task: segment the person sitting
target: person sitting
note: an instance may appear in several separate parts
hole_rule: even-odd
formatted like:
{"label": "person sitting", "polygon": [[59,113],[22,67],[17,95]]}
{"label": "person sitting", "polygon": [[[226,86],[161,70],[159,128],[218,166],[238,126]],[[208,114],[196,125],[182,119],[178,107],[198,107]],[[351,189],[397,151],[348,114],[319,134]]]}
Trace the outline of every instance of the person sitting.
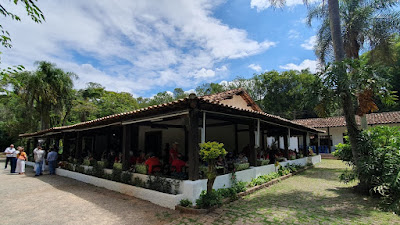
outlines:
{"label": "person sitting", "polygon": [[220,174],[224,174],[228,166],[227,165],[223,157],[221,156],[220,155],[217,159],[216,164],[217,168],[217,172]]}
{"label": "person sitting", "polygon": [[181,159],[183,159],[182,154],[178,153],[177,159],[173,160],[171,166],[171,172],[181,173],[182,171],[182,167],[188,166],[187,165],[187,163]]}
{"label": "person sitting", "polygon": [[145,166],[146,164],[148,167],[148,174],[153,174],[153,172],[157,172],[161,171],[161,164],[159,159],[151,153],[149,153],[149,157],[148,158],[145,162]]}
{"label": "person sitting", "polygon": [[169,155],[169,163],[171,164],[173,160],[177,159],[178,157],[178,142],[174,142],[171,149],[170,148]]}
{"label": "person sitting", "polygon": [[232,152],[228,152],[228,153],[225,158],[226,160],[227,165],[228,169],[228,171],[233,171],[234,169],[235,158],[234,157]]}
{"label": "person sitting", "polygon": [[238,159],[237,158],[237,163],[248,163],[248,158],[244,155],[246,154],[240,153]]}

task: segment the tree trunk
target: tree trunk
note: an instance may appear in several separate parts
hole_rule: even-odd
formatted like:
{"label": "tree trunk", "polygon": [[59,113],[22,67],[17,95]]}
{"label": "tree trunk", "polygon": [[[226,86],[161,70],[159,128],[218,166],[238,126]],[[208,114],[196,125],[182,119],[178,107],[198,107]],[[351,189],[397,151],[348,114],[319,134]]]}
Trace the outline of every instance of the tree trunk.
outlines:
{"label": "tree trunk", "polygon": [[[337,76],[339,81],[338,86],[339,93],[342,101],[342,105],[344,112],[345,119],[350,141],[352,152],[354,162],[357,163],[358,156],[357,151],[358,142],[357,140],[360,133],[357,126],[355,118],[355,113],[354,106],[352,98],[350,91],[349,83],[346,72],[346,67],[340,66],[337,71],[338,72]],[[338,0],[328,0],[329,12],[329,16],[331,32],[335,57],[335,62],[342,62],[345,56],[344,48],[341,31],[340,19],[339,8],[339,4]]]}
{"label": "tree trunk", "polygon": [[207,163],[209,163],[208,167],[208,171],[207,178],[208,178],[207,183],[207,193],[211,193],[212,189],[213,189],[213,185],[216,178],[216,174],[215,161],[211,160],[211,161]]}

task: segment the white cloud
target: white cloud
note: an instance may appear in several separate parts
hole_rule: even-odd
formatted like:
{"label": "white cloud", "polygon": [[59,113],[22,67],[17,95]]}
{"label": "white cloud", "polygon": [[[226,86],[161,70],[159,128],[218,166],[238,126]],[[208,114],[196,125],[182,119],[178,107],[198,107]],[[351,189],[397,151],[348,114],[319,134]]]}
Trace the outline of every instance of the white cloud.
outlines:
{"label": "white cloud", "polygon": [[299,71],[304,69],[308,69],[313,73],[317,72],[318,62],[317,60],[311,60],[307,59],[297,65],[293,63],[285,64],[287,65],[280,66],[281,69],[290,70],[299,70]]}
{"label": "white cloud", "polygon": [[293,29],[289,30],[288,34],[288,38],[291,39],[296,39],[300,37],[300,33],[297,31]]}
{"label": "white cloud", "polygon": [[303,44],[301,44],[301,47],[307,50],[313,50],[317,42],[317,36],[311,36],[309,39],[305,40]]}
{"label": "white cloud", "polygon": [[262,67],[260,65],[256,64],[250,64],[248,67],[253,70],[257,72],[258,72],[262,71]]}
{"label": "white cloud", "polygon": [[[245,30],[234,28],[213,17],[213,10],[224,1],[202,0],[196,1],[174,0],[144,1],[86,1],[70,0],[56,1],[45,0],[37,3],[46,16],[46,21],[41,24],[35,24],[29,18],[22,16],[22,22],[8,20],[5,28],[10,32],[14,48],[3,50],[2,61],[3,66],[24,64],[29,69],[33,69],[33,62],[37,60],[48,60],[67,70],[77,73],[81,78],[76,84],[77,88],[83,87],[83,82],[90,81],[98,82],[111,90],[128,91],[135,95],[139,95],[146,90],[157,88],[167,85],[191,88],[202,82],[215,81],[228,72],[228,67],[220,64],[228,60],[248,57],[263,52],[277,44],[267,40],[257,41],[250,38]],[[25,15],[21,6],[20,15]]]}
{"label": "white cloud", "polygon": [[[271,5],[270,0],[251,0],[250,4],[251,8],[256,8],[258,12],[262,11],[270,7],[271,7]],[[286,0],[285,5],[286,6],[291,7],[304,4],[303,0]],[[309,4],[316,3],[314,2],[319,2],[322,0],[309,0]]]}

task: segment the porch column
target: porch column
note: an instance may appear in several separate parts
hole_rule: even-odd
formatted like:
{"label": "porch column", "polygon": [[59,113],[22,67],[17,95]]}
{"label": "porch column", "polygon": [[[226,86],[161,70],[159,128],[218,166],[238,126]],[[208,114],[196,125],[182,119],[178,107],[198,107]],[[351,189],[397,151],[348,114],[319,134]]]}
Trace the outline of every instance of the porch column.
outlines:
{"label": "porch column", "polygon": [[318,133],[314,136],[316,139],[316,154],[319,155],[319,148],[320,144],[319,135]]}
{"label": "porch column", "polygon": [[251,166],[256,166],[256,160],[257,156],[255,146],[254,147],[255,141],[255,128],[254,121],[251,121],[249,124],[249,149],[250,153],[249,162]]}
{"label": "porch column", "polygon": [[206,137],[206,112],[203,112],[202,124],[201,135],[201,143],[205,143]]}
{"label": "porch column", "polygon": [[235,155],[238,155],[239,151],[238,142],[238,125],[236,124],[234,124],[235,144]]}
{"label": "porch column", "polygon": [[82,150],[82,141],[81,132],[77,132],[76,141],[76,147],[75,158],[79,160],[81,158]]}
{"label": "porch column", "polygon": [[261,120],[257,119],[257,128],[255,140],[255,148],[259,148],[260,146],[260,121]]}
{"label": "porch column", "polygon": [[33,138],[33,146],[35,149],[38,145],[38,138],[34,137],[36,138]]}
{"label": "porch column", "polygon": [[308,156],[307,143],[307,139],[306,141],[307,137],[306,133],[304,133],[303,136],[303,156]]}
{"label": "porch column", "polygon": [[28,155],[28,157],[31,153],[31,140],[29,137],[27,140],[27,147],[26,151]]}
{"label": "porch column", "polygon": [[328,134],[328,145],[329,153],[331,153],[331,138],[330,133],[330,129],[328,126],[327,130]]}
{"label": "porch column", "polygon": [[288,134],[283,136],[284,142],[284,151],[285,157],[288,161],[289,159],[289,145],[288,141],[290,133],[290,130],[288,130]]}
{"label": "porch column", "polygon": [[63,138],[63,149],[62,160],[67,160],[70,155],[70,147],[69,142],[67,138],[67,134],[64,133]]}
{"label": "porch column", "polygon": [[123,170],[128,170],[129,168],[129,152],[131,149],[131,126],[129,125],[125,125],[123,126],[122,145],[122,156]]}
{"label": "porch column", "polygon": [[192,180],[197,180],[199,177],[199,149],[198,140],[199,136],[198,131],[199,121],[199,112],[197,108],[194,108],[189,110],[189,118],[187,123],[188,131],[188,156],[189,162],[188,160],[189,168],[189,179]]}

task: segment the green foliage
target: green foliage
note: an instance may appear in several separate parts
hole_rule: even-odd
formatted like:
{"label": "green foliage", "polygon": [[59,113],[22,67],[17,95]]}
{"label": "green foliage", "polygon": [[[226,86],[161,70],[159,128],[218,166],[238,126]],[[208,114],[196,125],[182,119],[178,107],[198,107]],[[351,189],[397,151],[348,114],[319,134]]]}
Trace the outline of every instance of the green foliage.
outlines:
{"label": "green foliage", "polygon": [[122,163],[114,163],[113,166],[114,169],[122,170]]}
{"label": "green foliage", "polygon": [[89,166],[91,164],[90,161],[91,160],[85,159],[84,158],[82,165]]}
{"label": "green foliage", "polygon": [[230,198],[231,200],[235,200],[239,197],[237,197],[237,192],[235,188],[220,188],[222,189],[218,189],[217,191],[219,194],[220,195],[224,198]]}
{"label": "green foliage", "polygon": [[191,201],[188,199],[181,199],[179,205],[185,207],[189,207],[193,205],[192,201]]}
{"label": "green foliage", "polygon": [[165,193],[173,194],[172,193],[172,182],[166,178],[160,176],[156,176],[150,175],[146,183],[147,187],[147,188]]}
{"label": "green foliage", "polygon": [[138,173],[143,174],[147,174],[147,166],[144,164],[136,164],[135,167],[135,172]]}
{"label": "green foliage", "polygon": [[264,175],[262,175],[256,178],[253,178],[251,182],[250,182],[248,186],[251,187],[257,186],[268,182],[282,175],[278,174],[280,173],[273,172],[272,173]]}
{"label": "green foliage", "polygon": [[132,185],[139,187],[145,187],[145,182],[143,181],[138,177],[134,177],[133,182],[132,180]]}
{"label": "green foliage", "polygon": [[112,177],[110,178],[114,181],[121,182],[122,170],[122,169],[117,168],[119,167],[115,167],[112,170],[112,175],[111,173]]}
{"label": "green foliage", "polygon": [[[340,143],[334,147],[336,147],[336,150],[331,154],[341,160],[348,162],[350,162],[352,159],[352,153],[350,144],[346,144]],[[345,139],[348,140],[348,136],[346,136]],[[348,141],[347,143],[349,143]]]}
{"label": "green foliage", "polygon": [[[360,180],[360,185],[369,189],[371,193],[375,193],[382,197],[382,201],[387,208],[397,213],[400,213],[400,131],[400,127],[378,126],[364,131],[361,133],[359,155],[358,162],[355,162],[351,157],[349,162],[353,165],[353,171],[347,171],[341,175],[341,179],[346,182],[352,181],[357,178]],[[348,156],[351,149],[346,146],[339,150],[341,150],[340,156]],[[342,157],[347,160],[348,160],[348,157]],[[355,163],[358,167],[354,167]]]}
{"label": "green foliage", "polygon": [[78,166],[78,164],[75,168],[75,172],[81,173],[84,174],[85,172],[85,168],[81,165]]}
{"label": "green foliage", "polygon": [[121,182],[127,184],[131,184],[132,182],[132,174],[129,172],[122,172],[121,178]]}
{"label": "green foliage", "polygon": [[196,203],[197,207],[205,209],[210,208],[214,206],[218,206],[222,204],[222,195],[218,192],[214,190],[208,192],[203,190],[201,194],[200,195],[199,199],[196,200]]}
{"label": "green foliage", "polygon": [[240,181],[236,182],[235,184],[233,184],[232,188],[234,188],[236,192],[236,193],[245,192],[247,190],[246,185],[247,187],[247,182]]}
{"label": "green foliage", "polygon": [[100,177],[98,178],[103,178],[104,176],[104,162],[100,161],[98,161],[93,167],[93,176]]}
{"label": "green foliage", "polygon": [[267,159],[265,160],[257,160],[257,166],[261,166],[268,165],[270,161],[271,160]]}
{"label": "green foliage", "polygon": [[200,144],[199,143],[200,149],[200,156],[202,159],[203,160],[209,162],[210,160],[214,160],[218,158],[220,156],[224,157],[227,153],[227,151],[223,148],[224,144],[223,143],[219,143],[214,141],[215,142],[208,142]]}
{"label": "green foliage", "polygon": [[236,163],[234,164],[236,171],[239,171],[247,169],[251,166],[250,165],[249,163]]}

